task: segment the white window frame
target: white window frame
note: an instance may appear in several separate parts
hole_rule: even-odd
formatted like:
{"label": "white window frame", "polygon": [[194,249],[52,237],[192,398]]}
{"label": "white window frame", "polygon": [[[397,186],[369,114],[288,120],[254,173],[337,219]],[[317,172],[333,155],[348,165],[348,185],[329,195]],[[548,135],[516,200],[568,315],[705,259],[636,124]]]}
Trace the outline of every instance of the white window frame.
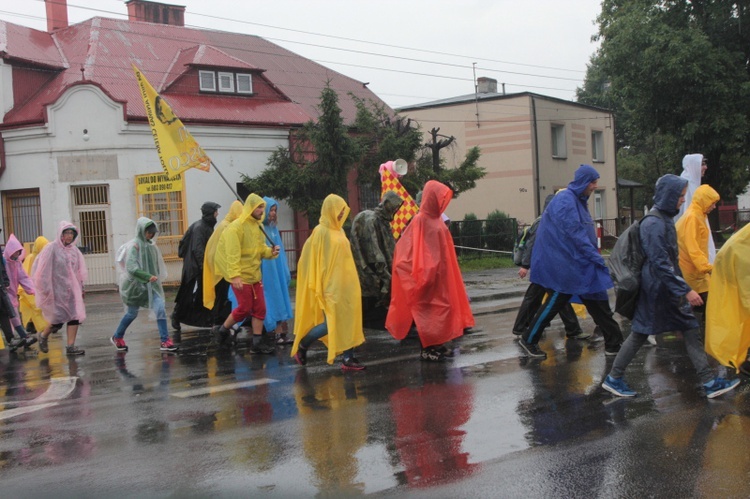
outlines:
{"label": "white window frame", "polygon": [[[237,93],[242,94],[253,94],[253,82],[251,74],[247,74],[237,73],[236,76],[236,83]],[[240,90],[240,83],[241,79],[245,79],[246,77],[249,84],[249,90]]]}
{"label": "white window frame", "polygon": [[[217,91],[216,84],[216,77],[214,71],[209,71],[199,70],[199,85],[200,91],[215,92]],[[212,85],[210,88],[204,85],[204,76],[211,76]]]}
{"label": "white window frame", "polygon": [[[217,77],[218,91],[224,93],[235,93],[234,73],[226,72],[218,72]],[[225,80],[229,85],[223,85]]]}
{"label": "white window frame", "polygon": [[605,190],[596,190],[594,193],[594,219],[597,220],[606,219]]}
{"label": "white window frame", "polygon": [[566,159],[567,157],[566,137],[565,126],[564,124],[553,124],[551,126],[551,139],[552,157],[559,159]]}
{"label": "white window frame", "polygon": [[596,163],[601,163],[605,161],[604,146],[604,136],[603,131],[599,130],[592,130],[591,134],[592,152],[592,161]]}

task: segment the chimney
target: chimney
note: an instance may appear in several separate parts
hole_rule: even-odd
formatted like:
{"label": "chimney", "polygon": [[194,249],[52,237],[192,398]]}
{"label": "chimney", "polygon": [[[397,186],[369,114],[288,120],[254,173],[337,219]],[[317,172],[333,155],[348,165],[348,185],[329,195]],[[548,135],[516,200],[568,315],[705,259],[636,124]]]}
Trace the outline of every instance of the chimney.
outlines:
{"label": "chimney", "polygon": [[497,93],[497,80],[492,78],[484,77],[479,77],[477,80],[477,91],[482,94],[487,93]]}
{"label": "chimney", "polygon": [[50,33],[54,31],[68,27],[67,0],[44,0],[45,2],[47,22],[47,29]]}
{"label": "chimney", "polygon": [[185,6],[173,5],[142,0],[128,0],[126,3],[128,10],[129,20],[178,26],[184,26],[184,18]]}

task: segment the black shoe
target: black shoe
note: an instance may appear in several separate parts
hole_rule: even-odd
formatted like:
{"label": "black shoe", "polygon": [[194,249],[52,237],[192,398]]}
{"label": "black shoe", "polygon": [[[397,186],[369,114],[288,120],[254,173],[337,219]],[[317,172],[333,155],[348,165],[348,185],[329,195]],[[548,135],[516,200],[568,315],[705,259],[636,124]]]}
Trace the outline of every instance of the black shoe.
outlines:
{"label": "black shoe", "polygon": [[435,348],[435,350],[442,354],[444,357],[449,358],[454,358],[455,356],[455,351],[452,349],[450,349],[443,345],[440,346]]}
{"label": "black shoe", "polygon": [[575,339],[582,340],[589,339],[592,335],[592,333],[588,333],[584,332],[581,330],[577,330],[577,331],[566,333],[566,337],[569,339]]}
{"label": "black shoe", "polygon": [[217,328],[214,328],[213,333],[214,331],[214,341],[217,345],[222,346],[226,345],[230,336],[230,331],[222,325]]}
{"label": "black shoe", "polygon": [[519,330],[513,330],[512,333],[517,336],[519,336],[523,335],[525,331]]}
{"label": "black shoe", "polygon": [[37,343],[38,339],[37,339],[36,335],[28,335],[24,340],[24,349],[30,349],[33,344]]}
{"label": "black shoe", "polygon": [[275,353],[275,348],[265,344],[261,343],[257,345],[252,345],[249,349],[250,353],[255,354],[262,354],[269,355]]}
{"label": "black shoe", "polygon": [[747,360],[741,364],[739,368],[740,372],[746,376],[750,376],[750,360]]}
{"label": "black shoe", "polygon": [[297,364],[304,366],[307,362],[307,349],[300,347],[299,347],[297,352],[293,357]]}
{"label": "black shoe", "polygon": [[341,369],[344,371],[361,371],[366,369],[366,366],[362,365],[359,360],[355,358],[349,359],[344,359],[342,363]]}
{"label": "black shoe", "polygon": [[422,361],[435,362],[441,362],[445,360],[445,355],[443,354],[433,347],[429,347],[422,349],[420,357]]}
{"label": "black shoe", "polygon": [[[71,345],[66,347],[66,355],[71,356],[78,356],[85,355],[85,351],[84,350],[79,348],[74,345]],[[40,343],[40,347],[41,349],[41,345]]]}
{"label": "black shoe", "polygon": [[615,347],[605,347],[605,356],[612,357],[617,356],[620,350],[620,345],[619,345]]}
{"label": "black shoe", "polygon": [[9,342],[8,347],[11,352],[15,352],[16,350],[24,345],[24,339],[20,338],[14,338]]}
{"label": "black shoe", "polygon": [[48,353],[48,338],[44,337],[40,332],[39,339],[39,347],[40,351],[44,353]]}
{"label": "black shoe", "polygon": [[547,359],[547,354],[539,348],[537,344],[528,344],[522,337],[518,343],[524,351],[527,356],[531,358],[542,359]]}

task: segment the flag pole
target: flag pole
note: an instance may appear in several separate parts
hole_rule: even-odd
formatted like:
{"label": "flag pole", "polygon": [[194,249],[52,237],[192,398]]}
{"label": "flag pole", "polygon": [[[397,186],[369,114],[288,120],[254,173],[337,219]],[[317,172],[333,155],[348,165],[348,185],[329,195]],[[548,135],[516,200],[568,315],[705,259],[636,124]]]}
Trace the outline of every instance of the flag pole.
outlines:
{"label": "flag pole", "polygon": [[216,171],[229,188],[230,190],[240,202],[244,202],[244,201],[238,194],[221,172],[213,162],[211,159],[211,164]]}

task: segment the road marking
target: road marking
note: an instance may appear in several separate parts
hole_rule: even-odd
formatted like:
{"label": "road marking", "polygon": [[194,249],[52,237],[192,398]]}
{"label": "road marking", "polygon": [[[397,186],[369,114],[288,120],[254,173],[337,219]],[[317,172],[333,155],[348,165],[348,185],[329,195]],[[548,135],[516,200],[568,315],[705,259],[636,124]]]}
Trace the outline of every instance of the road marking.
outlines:
{"label": "road marking", "polygon": [[50,384],[45,393],[30,401],[25,406],[7,410],[0,411],[0,420],[8,419],[54,406],[58,404],[60,400],[64,399],[72,393],[76,385],[77,377],[59,377],[50,379]]}
{"label": "road marking", "polygon": [[171,395],[176,397],[183,398],[212,394],[249,387],[263,385],[278,382],[278,380],[267,378],[261,378],[263,379],[233,383],[201,388],[199,388],[172,393]]}

